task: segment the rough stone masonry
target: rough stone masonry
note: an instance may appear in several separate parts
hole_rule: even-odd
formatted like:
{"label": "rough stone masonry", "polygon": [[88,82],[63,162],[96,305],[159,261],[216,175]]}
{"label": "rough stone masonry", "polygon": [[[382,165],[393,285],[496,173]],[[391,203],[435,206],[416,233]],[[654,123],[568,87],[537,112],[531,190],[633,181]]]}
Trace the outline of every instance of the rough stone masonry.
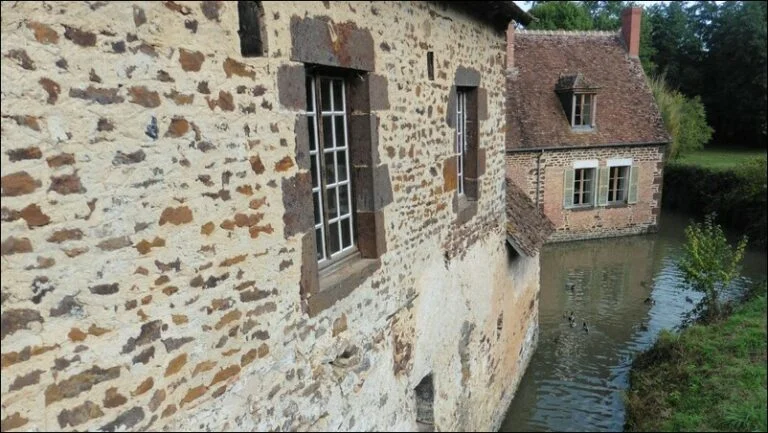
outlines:
{"label": "rough stone masonry", "polygon": [[[487,430],[499,425],[536,341],[539,257],[508,259],[505,245],[504,176],[504,34],[452,7],[433,2],[263,2],[264,56],[245,58],[240,53],[238,2],[80,2],[3,2],[1,16],[2,240],[2,430],[415,430],[418,383],[432,375],[434,424],[438,430]],[[364,111],[374,152],[357,169],[370,172],[376,265],[355,287],[309,314],[301,279],[308,278],[306,193],[307,170],[300,119],[305,105],[304,75],[313,63],[365,72],[369,105]],[[485,165],[477,177],[476,212],[461,219],[454,207],[456,180],[444,167],[454,156],[454,126],[446,120],[457,72],[474,70],[484,111],[477,129]],[[427,79],[426,52],[434,52],[435,80]]]}

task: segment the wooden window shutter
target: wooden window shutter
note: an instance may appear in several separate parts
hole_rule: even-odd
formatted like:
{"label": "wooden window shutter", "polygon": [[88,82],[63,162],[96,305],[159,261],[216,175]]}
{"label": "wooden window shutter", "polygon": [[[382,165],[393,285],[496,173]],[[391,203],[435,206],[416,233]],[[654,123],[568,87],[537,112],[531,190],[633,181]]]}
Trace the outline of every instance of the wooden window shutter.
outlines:
{"label": "wooden window shutter", "polygon": [[609,182],[610,171],[610,167],[599,167],[599,180],[598,187],[597,202],[598,206],[606,206],[608,202]]}
{"label": "wooden window shutter", "polygon": [[574,169],[566,169],[564,173],[564,207],[569,208],[573,207],[574,183],[574,177],[575,173]]}
{"label": "wooden window shutter", "polygon": [[637,194],[639,171],[639,166],[633,165],[630,170],[629,182],[629,186],[627,202],[631,204],[637,202]]}

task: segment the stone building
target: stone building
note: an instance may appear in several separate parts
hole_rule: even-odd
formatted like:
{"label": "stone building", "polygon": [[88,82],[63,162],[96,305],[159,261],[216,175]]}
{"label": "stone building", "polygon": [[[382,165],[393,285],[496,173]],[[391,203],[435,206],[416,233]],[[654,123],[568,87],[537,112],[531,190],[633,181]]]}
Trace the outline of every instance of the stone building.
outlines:
{"label": "stone building", "polygon": [[[531,19],[511,2],[87,2],[2,2],[2,34],[2,430],[484,430],[498,427],[536,343],[539,269],[537,249],[551,229],[519,190],[504,188],[506,44],[504,31],[510,21]],[[507,193],[523,198],[506,210]]]}
{"label": "stone building", "polygon": [[507,176],[526,191],[556,227],[549,241],[557,241],[626,235],[656,231],[660,212],[664,151],[669,138],[638,58],[641,8],[630,8],[623,11],[621,32],[573,31],[508,31],[508,58],[513,65],[507,82],[508,102],[508,126],[506,140],[506,158]]}

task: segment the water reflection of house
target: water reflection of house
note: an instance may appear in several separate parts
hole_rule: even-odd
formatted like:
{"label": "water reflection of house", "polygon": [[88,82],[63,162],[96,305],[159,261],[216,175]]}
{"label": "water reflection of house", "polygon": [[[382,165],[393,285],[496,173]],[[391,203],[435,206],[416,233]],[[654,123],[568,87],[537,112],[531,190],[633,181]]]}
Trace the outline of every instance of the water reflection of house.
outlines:
{"label": "water reflection of house", "polygon": [[656,231],[660,212],[664,148],[669,139],[638,58],[641,8],[628,8],[622,15],[622,28],[620,32],[509,30],[508,57],[513,64],[508,80],[507,176],[522,188],[544,211],[557,228],[549,240],[556,241],[625,235]]}
{"label": "water reflection of house", "polygon": [[[544,250],[541,256],[542,269],[558,270],[551,272],[541,272],[541,303],[551,311],[561,311],[582,310],[583,317],[614,317],[627,323],[639,323],[646,319],[647,311],[644,302],[651,292],[654,276],[657,269],[658,240],[656,236],[635,237],[600,240],[587,240],[583,242],[555,245]],[[626,326],[614,326],[601,322],[595,326],[607,334],[626,330]],[[617,341],[626,341],[629,335],[611,335]],[[574,285],[573,290],[569,289],[570,284]]]}

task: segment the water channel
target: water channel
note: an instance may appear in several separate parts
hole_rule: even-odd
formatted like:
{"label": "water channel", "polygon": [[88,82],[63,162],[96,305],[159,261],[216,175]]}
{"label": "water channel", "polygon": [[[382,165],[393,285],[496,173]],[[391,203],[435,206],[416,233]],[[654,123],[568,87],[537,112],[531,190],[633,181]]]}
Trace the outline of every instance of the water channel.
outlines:
{"label": "water channel", "polygon": [[[521,431],[622,431],[625,417],[622,393],[628,386],[628,374],[633,355],[651,346],[661,329],[678,327],[685,316],[702,297],[699,293],[684,289],[681,276],[674,265],[681,253],[687,216],[664,214],[661,221],[661,230],[658,234],[546,245],[541,252],[541,285],[539,320],[540,331],[538,345],[500,430],[504,432]],[[733,284],[737,288],[766,277],[766,251],[749,251],[744,259],[742,277]],[[572,327],[564,315],[572,311],[578,326]],[[583,330],[585,321],[589,330]],[[649,297],[655,302],[646,302]]]}

